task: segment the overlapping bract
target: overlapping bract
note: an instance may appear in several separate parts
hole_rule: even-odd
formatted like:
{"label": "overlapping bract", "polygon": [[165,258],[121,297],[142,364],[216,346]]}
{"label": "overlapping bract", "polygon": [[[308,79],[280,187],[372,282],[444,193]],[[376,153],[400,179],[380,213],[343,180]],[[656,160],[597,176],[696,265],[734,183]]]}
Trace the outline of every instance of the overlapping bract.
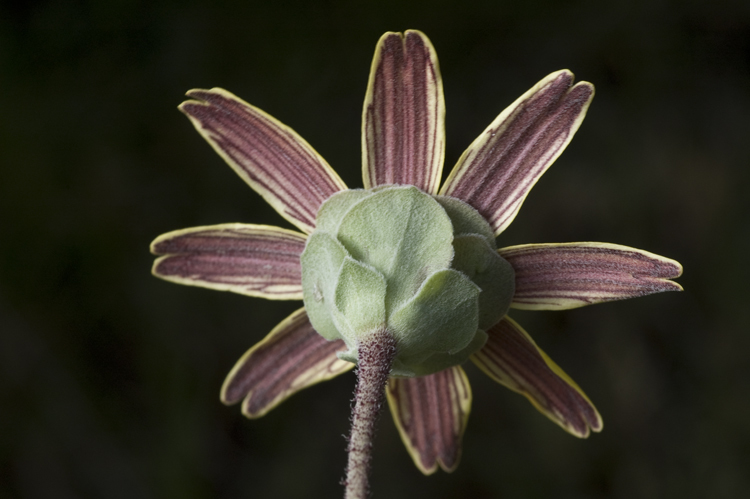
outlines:
{"label": "overlapping bract", "polygon": [[397,343],[391,371],[392,376],[424,376],[462,363],[486,343],[485,329],[498,322],[506,313],[512,300],[514,287],[513,268],[498,254],[490,227],[474,209],[454,198],[432,197],[414,186],[386,185],[368,191],[350,190],[335,194],[321,206],[316,222],[317,226],[301,256],[303,295],[306,310],[313,327],[328,340],[342,339],[348,347],[338,357],[357,363],[359,344],[373,334],[387,330]]}
{"label": "overlapping bract", "polygon": [[[448,214],[463,207],[455,198],[471,206],[479,215],[492,229],[463,242],[474,252],[479,237],[494,247],[494,240],[513,220],[533,185],[565,148],[582,121],[593,95],[593,85],[583,82],[573,85],[573,75],[566,69],[547,76],[500,114],[468,148],[439,191],[444,149],[444,101],[436,54],[428,39],[417,30],[404,33],[385,33],[377,45],[364,105],[362,130],[364,186],[371,189],[386,184],[412,185],[436,197]],[[293,130],[222,89],[189,91],[190,100],[179,106],[207,141],[249,185],[304,234],[273,227],[242,224],[226,224],[165,233],[152,243],[152,252],[161,256],[154,263],[153,274],[171,281],[272,299],[301,299],[302,271],[299,258],[324,201],[347,187],[321,157]],[[681,275],[680,263],[651,253],[613,244],[585,242],[518,246],[497,250],[515,271],[515,291],[511,308],[558,310],[682,288],[670,280]],[[303,308],[294,313],[242,357],[227,378],[221,393],[224,403],[243,401],[243,412],[251,418],[262,415],[296,391],[339,374],[353,367],[335,355],[347,348],[341,340],[329,342],[315,332]],[[599,414],[580,388],[542,351],[519,325],[507,316],[487,329],[487,343],[470,358],[490,377],[527,397],[535,407],[570,433],[583,438],[603,427]],[[400,433],[418,468],[428,475],[439,467],[451,472],[457,465],[472,398],[466,375],[458,365],[423,377],[391,379],[387,389],[388,402]],[[459,240],[463,230],[454,223],[454,239]],[[362,191],[348,191],[356,199]],[[344,308],[361,304],[341,303]]]}

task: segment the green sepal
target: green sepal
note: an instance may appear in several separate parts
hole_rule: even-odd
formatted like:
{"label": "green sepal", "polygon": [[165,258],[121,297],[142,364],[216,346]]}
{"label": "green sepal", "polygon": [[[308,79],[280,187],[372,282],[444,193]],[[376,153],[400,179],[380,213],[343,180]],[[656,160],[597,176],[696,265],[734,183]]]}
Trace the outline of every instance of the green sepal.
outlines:
{"label": "green sepal", "polygon": [[454,237],[467,234],[477,234],[483,237],[493,249],[497,249],[494,233],[488,223],[477,210],[464,202],[449,196],[432,196],[443,208],[452,222]]}
{"label": "green sepal", "polygon": [[316,232],[324,231],[335,237],[337,233],[342,219],[354,205],[363,199],[372,195],[372,192],[360,189],[352,189],[337,193],[326,200],[321,206],[318,212],[316,222]]}
{"label": "green sepal", "polygon": [[455,254],[452,267],[464,274],[482,290],[479,296],[479,318],[478,327],[485,330],[500,321],[506,314],[510,307],[515,288],[515,274],[512,266],[488,245],[485,238],[477,234],[470,234],[456,237],[453,243]]}
{"label": "green sepal", "polygon": [[453,230],[450,219],[439,203],[413,186],[393,186],[376,192],[353,205],[344,216],[340,223],[337,237],[354,259],[369,264],[383,274],[387,283],[386,310],[389,314],[414,295],[427,276],[438,270],[448,268],[453,257],[452,238]]}
{"label": "green sepal", "polygon": [[341,335],[333,321],[331,310],[334,306],[335,293],[339,274],[345,258],[350,255],[341,243],[325,232],[316,231],[308,239],[305,249],[301,255],[303,295],[304,305],[311,323],[316,331],[327,340],[341,339]]}
{"label": "green sepal", "polygon": [[356,261],[350,257],[346,257],[341,268],[335,292],[335,303],[337,311],[346,319],[347,326],[351,329],[345,334],[360,342],[370,333],[384,330],[386,319],[385,307],[386,285],[385,278],[373,268]]}
{"label": "green sepal", "polygon": [[399,377],[406,377],[423,376],[438,372],[453,366],[459,365],[467,361],[471,355],[483,347],[487,340],[488,336],[485,331],[478,329],[468,346],[460,351],[453,354],[438,352],[428,357],[417,364],[406,367],[396,359],[391,375]]}
{"label": "green sepal", "polygon": [[481,290],[465,276],[454,269],[445,269],[434,273],[427,278],[415,296],[390,316],[388,320],[388,330],[397,341],[397,358],[406,366],[417,363],[438,351],[453,354],[459,352],[469,345],[477,331],[478,315],[477,298]]}
{"label": "green sepal", "polygon": [[484,345],[487,336],[484,330],[499,321],[507,311],[514,292],[514,273],[512,267],[497,253],[493,234],[488,224],[475,209],[455,198],[428,195],[413,186],[386,185],[366,191],[356,190],[340,192],[328,199],[319,210],[315,231],[310,237],[301,258],[304,301],[313,327],[327,340],[343,339],[349,350],[337,354],[341,359],[356,363],[359,343],[373,332],[385,330],[395,338],[397,351],[392,376],[423,376],[460,364]]}

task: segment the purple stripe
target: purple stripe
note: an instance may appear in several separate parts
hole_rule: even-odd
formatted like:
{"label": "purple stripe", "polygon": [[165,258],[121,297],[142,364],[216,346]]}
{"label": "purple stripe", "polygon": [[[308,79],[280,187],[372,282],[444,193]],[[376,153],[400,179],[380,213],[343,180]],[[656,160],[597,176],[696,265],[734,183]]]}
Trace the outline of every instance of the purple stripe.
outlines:
{"label": "purple stripe", "polygon": [[371,84],[372,102],[367,106],[365,120],[369,180],[372,186],[387,184],[410,184],[428,192],[436,192],[435,170],[442,167],[435,159],[437,149],[442,147],[442,138],[439,133],[442,117],[440,113],[442,98],[438,84],[439,77],[428,43],[419,32],[408,31],[403,39],[397,32],[381,39],[378,64],[374,71]]}
{"label": "purple stripe", "polygon": [[454,367],[428,376],[413,378],[394,378],[389,381],[388,389],[391,396],[392,403],[396,403],[401,427],[408,437],[412,448],[418,452],[421,468],[428,472],[434,471],[438,464],[447,471],[451,471],[457,466],[461,448],[461,440],[465,416],[460,405],[462,397],[470,389],[465,384],[465,379],[458,367]]}
{"label": "purple stripe", "polygon": [[593,430],[600,428],[600,420],[594,407],[572,387],[549,368],[537,349],[513,324],[506,320],[502,321],[488,330],[488,342],[473,358],[500,378],[508,377],[517,388],[530,395],[542,406],[558,419],[570,426],[580,435],[588,435],[590,425]]}
{"label": "purple stripe", "polygon": [[[269,195],[284,204],[285,215],[307,226],[313,227],[318,208],[323,201],[342,188],[330,175],[327,168],[306,145],[302,144],[296,134],[282,128],[275,122],[243,103],[216,92],[192,90],[188,95],[208,104],[188,101],[181,106],[182,111],[199,122],[202,129],[210,134],[209,140],[232,159],[247,176],[261,194]],[[263,179],[262,175],[266,175],[269,179]]]}
{"label": "purple stripe", "polygon": [[[253,166],[265,173],[270,172],[266,165],[278,162],[274,166],[279,167],[278,161],[283,160],[283,153],[269,148],[248,146],[254,141],[261,145],[265,139],[278,140],[279,136],[272,131],[261,129],[262,119],[258,117],[254,124],[248,123],[250,126],[241,136],[239,131],[248,120],[244,117],[238,121],[231,115],[213,114],[214,109],[201,105],[184,105],[185,112],[200,120],[203,129],[212,133],[212,141],[231,158],[250,178],[263,191],[270,193],[275,197],[285,200],[296,199],[292,197],[289,187],[297,187],[294,177],[289,177],[288,172],[279,171],[279,179],[273,178],[279,182],[270,185],[262,180],[260,176],[256,175]],[[310,218],[314,218],[314,212],[310,209],[297,210],[294,206],[287,205],[284,210],[288,216],[310,225]],[[212,113],[201,113],[209,109]],[[234,131],[238,136],[232,137]]]}
{"label": "purple stripe", "polygon": [[267,231],[257,228],[231,228],[226,227],[184,232],[158,242],[153,246],[153,252],[158,255],[170,255],[158,262],[154,272],[161,276],[192,280],[197,283],[219,284],[235,287],[236,291],[274,294],[280,286],[283,294],[293,293],[296,287],[301,294],[301,274],[300,255],[305,245],[305,236],[277,231]]}
{"label": "purple stripe", "polygon": [[296,392],[310,385],[309,380],[315,382],[332,377],[351,368],[333,369],[341,364],[335,352],[346,350],[346,345],[340,340],[329,342],[320,336],[312,327],[303,309],[290,316],[291,321],[286,327],[273,332],[254,348],[253,352],[242,359],[239,368],[235,368],[225,384],[222,396],[223,403],[233,404],[244,398],[243,412],[251,417],[261,414]]}
{"label": "purple stripe", "polygon": [[530,245],[500,249],[499,254],[513,266],[516,278],[516,289],[514,297],[514,304],[554,305],[557,300],[572,300],[585,304],[636,297],[659,292],[681,290],[679,285],[666,279],[678,277],[681,273],[681,268],[676,262],[622,246],[612,245],[567,244],[563,245]]}
{"label": "purple stripe", "polygon": [[588,84],[579,84],[570,89],[574,76],[568,72],[563,72],[543,88],[518,105],[503,122],[483,133],[487,139],[480,148],[467,156],[467,162],[460,166],[463,173],[452,186],[447,189],[446,194],[456,197],[471,205],[483,215],[497,232],[513,218],[532,186],[550,165],[553,157],[566,145],[578,119],[592,96],[593,88]]}

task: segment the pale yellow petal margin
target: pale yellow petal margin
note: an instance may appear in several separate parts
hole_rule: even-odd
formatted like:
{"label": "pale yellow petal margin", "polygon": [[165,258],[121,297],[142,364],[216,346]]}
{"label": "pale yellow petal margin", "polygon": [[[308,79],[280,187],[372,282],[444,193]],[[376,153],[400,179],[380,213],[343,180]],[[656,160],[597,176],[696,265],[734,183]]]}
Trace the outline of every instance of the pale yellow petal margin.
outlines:
{"label": "pale yellow petal margin", "polygon": [[462,438],[466,428],[471,408],[472,394],[468,378],[461,366],[454,366],[448,369],[424,377],[412,378],[391,378],[386,389],[390,410],[397,428],[404,444],[418,469],[426,475],[434,473],[439,467],[448,472],[455,471],[460,461]]}
{"label": "pale yellow petal margin", "polygon": [[[505,351],[501,354],[517,356],[513,359],[522,368],[531,371],[525,374],[508,365],[506,361],[498,357],[498,353],[490,350],[492,339],[492,327],[488,332],[489,338],[485,347],[471,356],[471,360],[486,374],[495,381],[524,396],[543,414],[571,434],[580,438],[588,438],[590,431],[599,432],[603,429],[603,421],[595,407],[583,391],[545,352],[540,349],[526,331],[517,323],[506,316],[496,327],[503,327],[503,322],[515,332],[521,334],[523,338],[541,358],[548,369],[570,388],[574,389],[573,397],[563,401],[558,400],[565,396],[565,392],[555,391],[548,381],[533,386],[534,382],[529,381],[533,375],[541,379],[544,373],[539,373],[540,369],[534,369],[533,358],[523,357],[519,351]],[[563,408],[570,412],[567,417],[561,412]],[[559,405],[555,410],[553,405]]]}
{"label": "pale yellow petal margin", "polygon": [[650,252],[618,244],[594,242],[527,244],[498,249],[498,253],[514,267],[516,287],[511,308],[531,310],[559,310],[570,309],[598,303],[632,298],[660,292],[684,290],[679,284],[670,280],[681,276],[683,268],[679,262]]}
{"label": "pale yellow petal margin", "polygon": [[[581,124],[594,94],[594,86],[587,82],[580,82],[572,86],[573,74],[568,70],[560,70],[545,77],[498,115],[495,119],[464,152],[449,175],[439,194],[457,197],[477,209],[490,223],[496,236],[506,229],[514,219],[527,195],[535,183],[564,150]],[[547,121],[553,115],[565,118],[556,123]],[[538,126],[545,132],[538,136],[527,136],[529,129],[537,135],[540,130]],[[546,137],[550,132],[546,127],[551,125],[554,139]],[[516,153],[508,159],[507,154],[512,148]]]}
{"label": "pale yellow petal margin", "polygon": [[183,103],[178,107],[191,121],[197,130],[242,179],[246,182],[286,219],[308,234],[314,230],[315,218],[320,205],[333,194],[348,188],[338,175],[318,153],[300,136],[293,130],[268,114],[220,87],[209,90],[193,89],[186,94],[194,99]]}
{"label": "pale yellow petal margin", "polygon": [[220,400],[227,405],[233,404],[244,398],[242,409],[243,414],[252,419],[261,417],[295,393],[312,385],[331,379],[352,369],[354,364],[338,359],[336,352],[346,350],[344,342],[340,340],[330,342],[324,339],[312,328],[304,308],[300,308],[279,324],[260,342],[255,345],[240,358],[228,375],[221,389]]}
{"label": "pale yellow petal margin", "polygon": [[364,188],[369,189],[381,185],[392,184],[413,185],[430,194],[436,194],[441,179],[445,148],[445,106],[442,81],[435,49],[425,34],[417,30],[408,30],[404,33],[386,32],[378,41],[371,67],[362,116],[362,166]]}
{"label": "pale yellow petal margin", "polygon": [[174,283],[236,293],[248,296],[277,300],[302,300],[301,269],[299,256],[304,249],[306,238],[304,234],[274,226],[228,223],[177,230],[160,235],[151,244],[151,253],[161,256],[155,260],[151,271],[154,276]]}

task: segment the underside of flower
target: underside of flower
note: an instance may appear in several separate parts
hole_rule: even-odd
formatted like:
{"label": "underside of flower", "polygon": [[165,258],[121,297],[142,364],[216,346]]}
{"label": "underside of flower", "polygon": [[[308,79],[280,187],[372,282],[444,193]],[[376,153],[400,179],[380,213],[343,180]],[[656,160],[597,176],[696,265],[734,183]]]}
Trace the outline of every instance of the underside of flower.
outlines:
{"label": "underside of flower", "polygon": [[487,339],[486,329],[497,323],[506,313],[514,295],[514,271],[508,262],[498,255],[491,227],[474,209],[454,198],[429,195],[412,186],[382,186],[369,190],[347,190],[334,195],[321,206],[316,222],[316,229],[309,238],[301,257],[304,304],[313,327],[328,340],[342,339],[349,349],[338,354],[340,358],[356,364],[359,344],[374,334],[385,332],[396,339],[396,354],[391,372],[393,376],[410,377],[427,375],[464,362],[484,345]]}
{"label": "underside of flower", "polygon": [[495,239],[511,224],[533,186],[568,145],[585,116],[595,90],[589,82],[574,82],[573,73],[565,69],[546,76],[498,115],[464,152],[441,187],[445,143],[443,87],[434,47],[422,32],[384,33],[376,47],[362,113],[363,190],[350,190],[328,164],[296,131],[223,89],[191,90],[180,108],[217,153],[259,194],[301,232],[269,226],[235,223],[189,228],[161,235],[152,244],[154,275],[169,281],[275,300],[304,300],[305,307],[295,311],[241,357],[227,377],[220,396],[226,405],[242,401],[242,413],[251,418],[261,417],[297,391],[346,372],[358,363],[358,395],[353,417],[347,497],[365,497],[371,437],[384,390],[395,424],[416,466],[426,474],[457,469],[473,394],[461,363],[469,359],[493,380],[526,397],[539,411],[570,434],[584,438],[603,429],[602,417],[583,391],[506,312],[510,309],[563,310],[683,288],[672,280],[683,273],[678,261],[618,244],[595,242],[528,244],[497,249]]}

